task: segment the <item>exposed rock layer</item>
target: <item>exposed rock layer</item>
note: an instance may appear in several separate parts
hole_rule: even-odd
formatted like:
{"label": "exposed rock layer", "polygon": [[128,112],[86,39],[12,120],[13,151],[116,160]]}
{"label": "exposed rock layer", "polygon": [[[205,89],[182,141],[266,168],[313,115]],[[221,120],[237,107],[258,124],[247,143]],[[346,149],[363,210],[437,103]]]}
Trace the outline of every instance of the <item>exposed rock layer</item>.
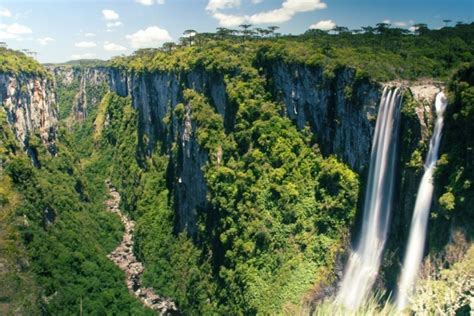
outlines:
{"label": "exposed rock layer", "polygon": [[31,136],[36,133],[44,144],[46,144],[50,151],[54,152],[54,146],[57,130],[57,111],[55,103],[54,86],[52,82],[47,78],[39,77],[27,74],[21,74],[15,75],[0,73],[0,101],[4,110],[6,111],[8,121],[18,141],[28,150]]}

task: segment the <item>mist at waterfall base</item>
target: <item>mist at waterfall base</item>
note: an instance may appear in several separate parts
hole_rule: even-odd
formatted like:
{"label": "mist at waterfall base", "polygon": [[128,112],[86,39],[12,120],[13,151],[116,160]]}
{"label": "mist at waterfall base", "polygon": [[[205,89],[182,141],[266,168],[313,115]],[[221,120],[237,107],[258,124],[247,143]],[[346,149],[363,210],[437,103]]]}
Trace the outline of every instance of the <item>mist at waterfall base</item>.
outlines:
{"label": "mist at waterfall base", "polygon": [[363,212],[363,219],[360,239],[355,250],[351,254],[345,270],[341,286],[337,295],[336,301],[350,309],[356,309],[368,296],[377,276],[380,265],[382,253],[386,240],[393,196],[395,169],[397,158],[397,150],[400,108],[402,97],[398,88],[392,89],[386,87],[383,92],[379,108],[371,151],[368,177]]}
{"label": "mist at waterfall base", "polygon": [[429,151],[424,165],[425,171],[419,186],[410,229],[408,243],[405,254],[396,300],[397,309],[402,310],[408,305],[409,298],[413,291],[423,256],[428,219],[429,215],[434,187],[433,182],[433,174],[437,163],[445,110],[447,105],[447,101],[444,93],[440,92],[436,97],[435,105],[437,117],[435,124],[434,131],[430,143]]}

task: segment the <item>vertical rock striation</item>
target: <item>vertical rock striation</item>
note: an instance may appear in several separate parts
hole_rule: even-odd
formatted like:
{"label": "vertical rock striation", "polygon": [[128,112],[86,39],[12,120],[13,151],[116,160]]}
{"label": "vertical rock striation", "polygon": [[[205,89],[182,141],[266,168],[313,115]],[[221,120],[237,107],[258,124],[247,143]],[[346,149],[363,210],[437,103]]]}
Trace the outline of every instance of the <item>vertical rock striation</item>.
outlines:
{"label": "vertical rock striation", "polygon": [[16,75],[0,73],[0,101],[4,110],[6,111],[8,121],[17,139],[24,147],[30,155],[34,155],[29,146],[30,140],[33,135],[38,135],[41,140],[47,147],[52,154],[56,151],[54,145],[57,132],[57,111],[55,101],[54,86],[52,81],[44,77],[40,77],[24,73]]}
{"label": "vertical rock striation", "polygon": [[[56,88],[65,90],[65,91],[74,93],[74,96],[72,100],[65,100],[65,102],[71,102],[70,107],[70,114],[68,113],[73,122],[83,122],[87,117],[89,112],[99,104],[104,94],[106,89],[109,85],[109,69],[105,67],[82,67],[60,66],[49,66],[48,70],[54,75],[56,83]],[[64,119],[64,113],[59,113]]]}
{"label": "vertical rock striation", "polygon": [[[222,75],[211,73],[198,69],[187,72],[174,72],[132,73],[119,69],[111,69],[109,75],[110,90],[122,96],[131,96],[133,106],[139,111],[139,139],[147,152],[151,152],[157,145],[172,156],[173,184],[176,195],[176,204],[178,219],[178,229],[181,231],[185,229],[192,235],[196,233],[196,219],[198,211],[207,209],[207,187],[202,169],[208,159],[208,153],[200,147],[195,136],[195,123],[191,120],[190,106],[185,104],[185,119],[180,121],[172,114],[178,103],[185,103],[182,92],[186,89],[192,89],[207,96],[217,112],[230,121],[228,113],[228,105],[224,80]],[[173,142],[177,144],[177,149],[174,153],[172,147]]]}
{"label": "vertical rock striation", "polygon": [[276,62],[264,69],[275,100],[284,104],[285,114],[301,129],[306,125],[310,126],[317,139],[322,151],[326,155],[335,154],[355,170],[360,172],[367,167],[378,104],[381,94],[381,85],[364,80],[357,80],[354,69],[342,68],[335,72],[334,77],[325,75],[322,68]]}

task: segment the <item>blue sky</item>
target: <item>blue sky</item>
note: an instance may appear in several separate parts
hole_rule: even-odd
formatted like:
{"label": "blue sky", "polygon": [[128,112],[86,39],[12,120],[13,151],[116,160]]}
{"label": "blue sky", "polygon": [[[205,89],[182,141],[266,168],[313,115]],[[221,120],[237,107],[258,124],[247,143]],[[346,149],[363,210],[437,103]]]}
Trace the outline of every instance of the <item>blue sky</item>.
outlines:
{"label": "blue sky", "polygon": [[388,20],[393,25],[409,28],[415,23],[427,23],[430,28],[438,28],[444,25],[442,19],[457,21],[472,22],[474,10],[474,0],[302,0],[0,0],[0,41],[6,41],[8,46],[17,49],[28,49],[38,52],[38,59],[42,62],[62,62],[73,59],[84,58],[96,58],[107,59],[115,55],[128,54],[141,47],[157,47],[167,41],[178,41],[184,30],[191,29],[204,32],[211,31],[220,26],[235,28],[242,23],[250,23],[260,27],[279,25],[281,33],[299,34],[311,27],[316,28],[328,29],[335,25],[347,26],[354,29]]}

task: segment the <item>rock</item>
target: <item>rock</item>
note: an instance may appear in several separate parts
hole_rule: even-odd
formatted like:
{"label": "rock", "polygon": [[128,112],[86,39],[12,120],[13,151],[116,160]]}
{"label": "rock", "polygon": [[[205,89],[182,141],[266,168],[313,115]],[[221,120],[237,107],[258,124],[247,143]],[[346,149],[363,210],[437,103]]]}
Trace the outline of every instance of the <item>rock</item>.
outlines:
{"label": "rock", "polygon": [[83,122],[91,108],[96,107],[100,102],[103,96],[101,93],[90,93],[89,90],[100,91],[101,87],[104,87],[103,92],[105,93],[109,80],[109,72],[107,67],[81,67],[59,66],[47,66],[46,68],[53,74],[56,80],[56,86],[70,90],[75,88],[76,95],[75,95],[71,110],[71,118],[76,122]]}
{"label": "rock", "polygon": [[170,299],[163,298],[155,293],[153,289],[149,288],[141,288],[140,283],[140,278],[144,271],[144,266],[137,259],[133,253],[133,230],[135,223],[122,214],[118,207],[120,200],[120,195],[111,186],[110,181],[105,181],[110,191],[110,199],[105,202],[108,210],[119,215],[126,229],[122,241],[115,250],[106,256],[115,263],[121,270],[125,272],[125,279],[126,285],[130,292],[134,295],[146,306],[160,313],[160,315],[166,315],[178,312],[176,305]]}
{"label": "rock", "polygon": [[27,74],[23,74],[13,75],[5,73],[0,73],[0,102],[7,114],[7,119],[17,140],[22,144],[31,158],[35,160],[34,153],[29,147],[29,143],[30,137],[34,134],[38,134],[41,140],[47,147],[51,154],[55,154],[56,150],[55,145],[58,123],[58,115],[55,102],[54,85],[47,77],[40,77]]}

